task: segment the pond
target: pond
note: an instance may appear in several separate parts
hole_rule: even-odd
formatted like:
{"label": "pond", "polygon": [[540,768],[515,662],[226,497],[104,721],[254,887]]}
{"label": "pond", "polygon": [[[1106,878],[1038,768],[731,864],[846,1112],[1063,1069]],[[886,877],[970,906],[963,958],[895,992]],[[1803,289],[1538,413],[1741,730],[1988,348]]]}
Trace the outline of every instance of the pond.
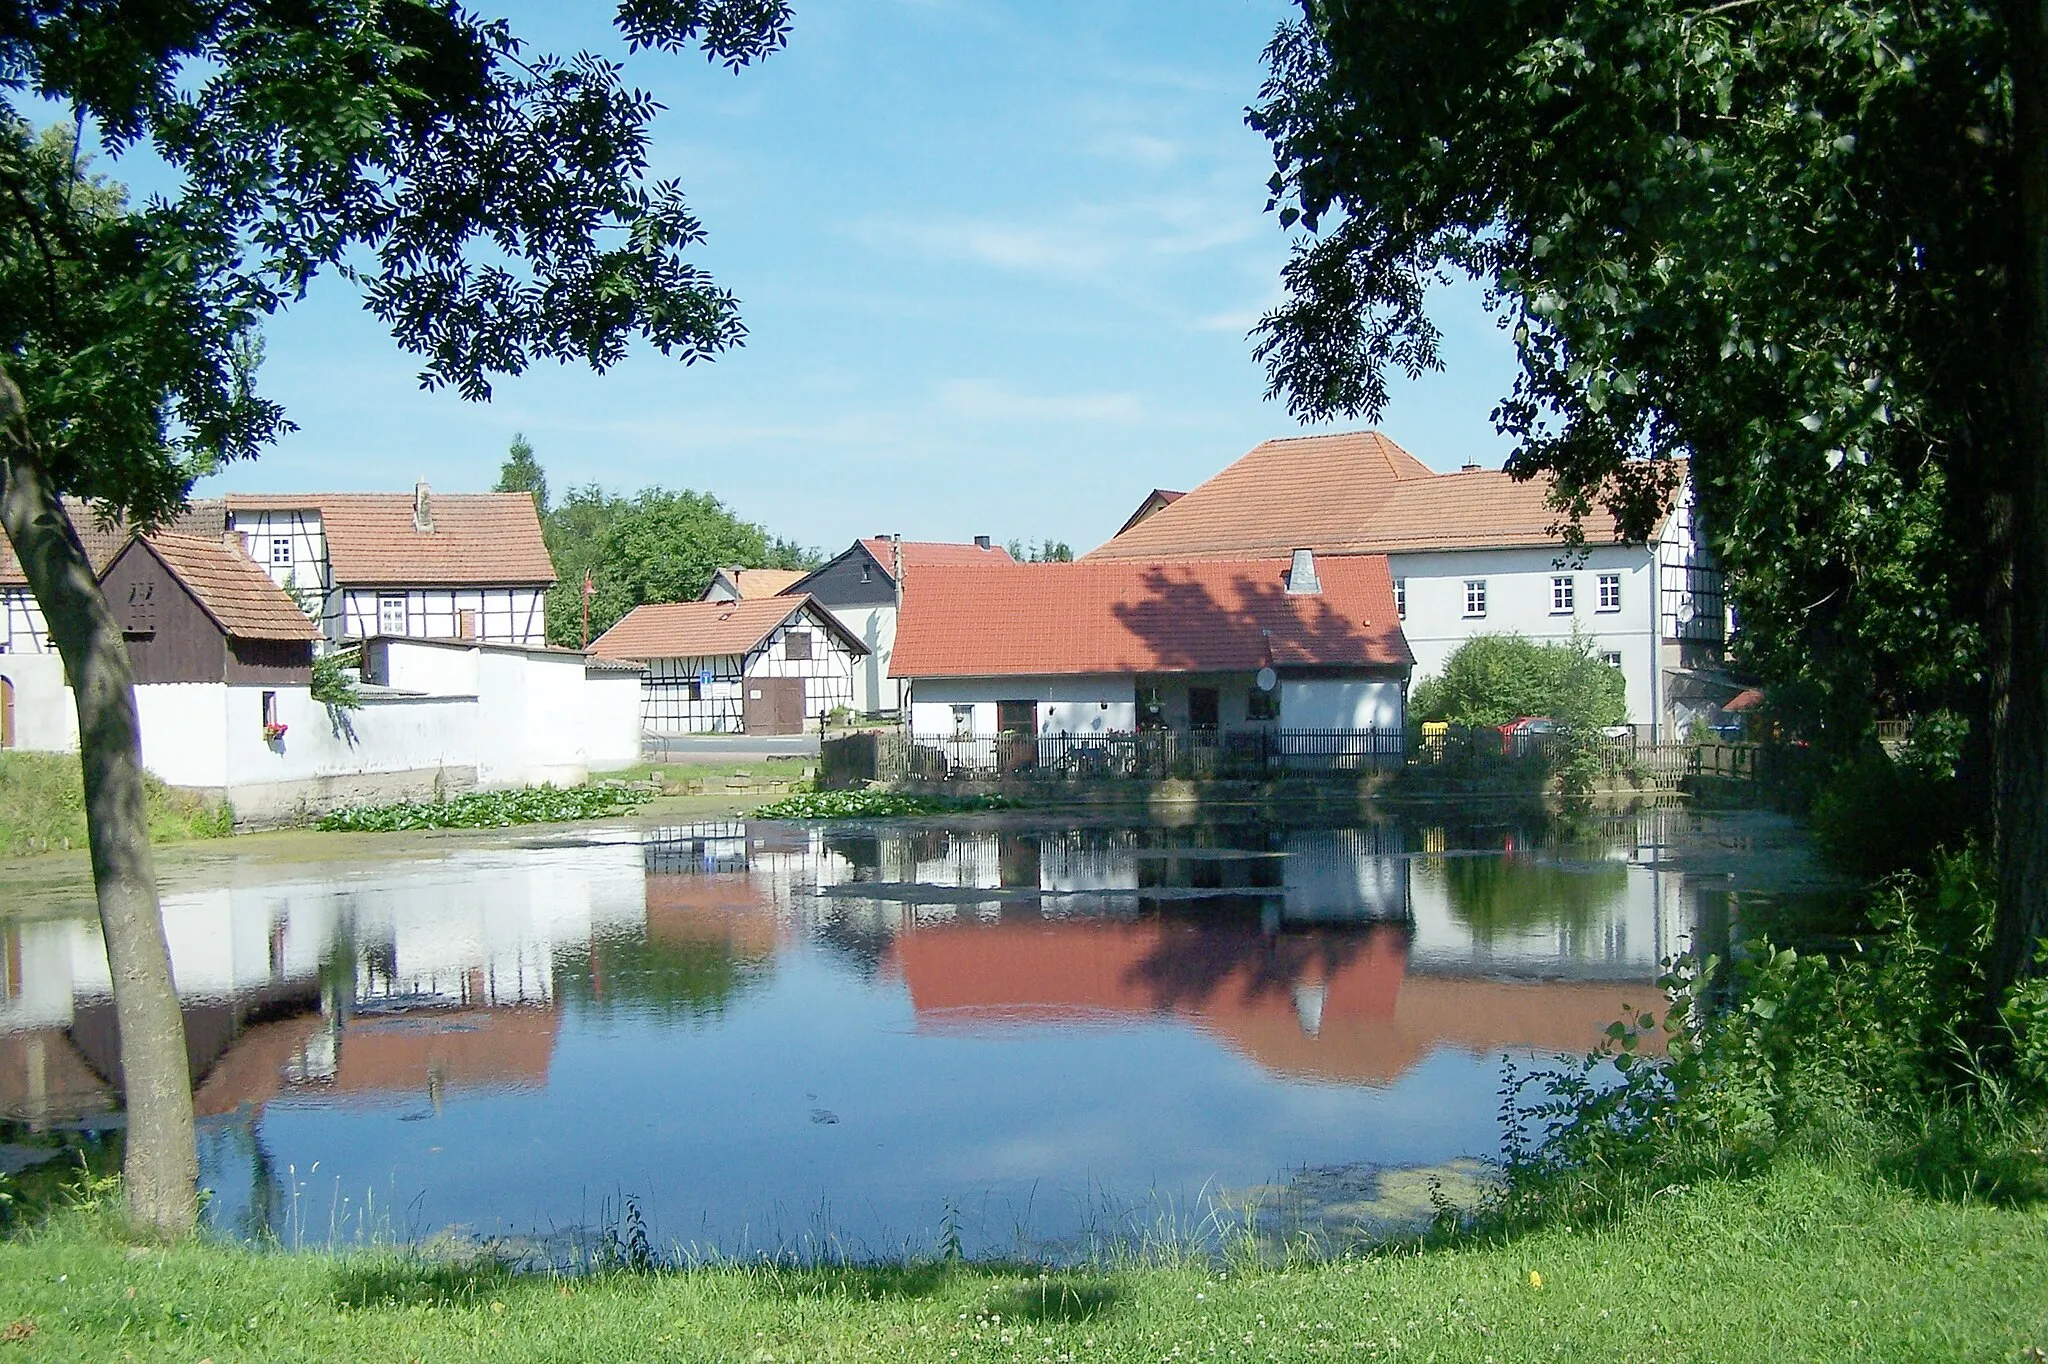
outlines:
{"label": "pond", "polygon": [[[209,1224],[227,1234],[273,1233],[289,1244],[460,1235],[563,1261],[640,1219],[657,1247],[702,1254],[869,1258],[926,1252],[956,1238],[965,1254],[1072,1259],[1112,1246],[1212,1243],[1254,1209],[1261,1229],[1330,1243],[1428,1212],[1428,1181],[1470,1181],[1497,1152],[1503,1067],[1587,1050],[1625,1009],[1655,1005],[1659,963],[1700,934],[1723,944],[1741,841],[1716,837],[1711,817],[1657,810],[1563,830],[1541,822],[1309,824],[1217,817],[1179,825],[1041,814],[823,825],[752,822],[605,825],[469,841],[358,842],[356,859],[297,865],[220,853],[166,882],[165,915],[192,1053]],[[53,908],[6,920],[0,1028],[0,1113],[21,1130],[97,1130],[117,1124],[117,1054],[104,952],[82,896],[46,895]],[[1723,850],[1723,867],[1678,870],[1674,839]]]}

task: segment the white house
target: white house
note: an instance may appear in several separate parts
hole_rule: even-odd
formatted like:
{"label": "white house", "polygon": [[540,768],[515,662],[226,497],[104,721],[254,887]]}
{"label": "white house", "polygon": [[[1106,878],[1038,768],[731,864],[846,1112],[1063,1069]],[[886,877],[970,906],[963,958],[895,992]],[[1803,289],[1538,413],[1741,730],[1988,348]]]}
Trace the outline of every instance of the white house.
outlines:
{"label": "white house", "polygon": [[923,572],[1014,561],[1006,550],[980,535],[972,544],[907,541],[889,535],[863,539],[784,591],[786,595],[808,595],[830,611],[867,650],[855,667],[852,709],[870,715],[899,713],[902,703],[898,681],[891,671],[898,610],[898,572],[906,583]]}
{"label": "white house", "polygon": [[1286,558],[1152,562],[1130,560],[958,567],[921,574],[907,584],[892,672],[909,683],[912,738],[1121,735],[1154,728],[1220,735],[1250,731],[1376,731],[1392,737],[1391,752],[1399,753],[1411,656],[1397,616],[1385,557],[1363,554],[1323,560],[1306,550]]}
{"label": "white house", "polygon": [[640,605],[592,643],[591,653],[646,665],[642,714],[645,730],[663,734],[707,733],[794,734],[854,700],[854,671],[867,649],[835,616],[807,596],[776,596],[758,599]]}
{"label": "white house", "polygon": [[412,493],[232,494],[227,500],[227,528],[242,537],[249,553],[277,583],[313,599],[324,639],[337,644],[378,636],[477,640],[518,645],[546,644],[546,591],[556,578],[533,500],[528,493],[435,493],[422,481]]}
{"label": "white house", "polygon": [[1737,690],[1717,672],[1726,630],[1721,577],[1695,527],[1687,488],[1648,544],[1620,543],[1612,517],[1598,509],[1584,522],[1585,550],[1574,558],[1553,529],[1560,517],[1547,503],[1548,483],[1473,467],[1438,475],[1378,431],[1267,441],[1184,496],[1150,493],[1132,522],[1083,561],[1137,561],[1271,555],[1306,545],[1327,563],[1333,556],[1384,555],[1388,561],[1404,632],[1414,654],[1416,681],[1438,673],[1458,646],[1478,633],[1516,633],[1538,641],[1565,641],[1577,634],[1626,677],[1630,722],[1668,735]]}

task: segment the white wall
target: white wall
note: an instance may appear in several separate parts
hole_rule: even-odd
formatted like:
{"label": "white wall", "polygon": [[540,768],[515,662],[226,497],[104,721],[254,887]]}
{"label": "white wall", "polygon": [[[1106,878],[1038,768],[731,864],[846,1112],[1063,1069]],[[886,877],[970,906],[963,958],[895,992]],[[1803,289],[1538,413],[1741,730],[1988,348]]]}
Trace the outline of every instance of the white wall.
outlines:
{"label": "white wall", "polygon": [[1364,729],[1399,730],[1405,722],[1403,688],[1398,681],[1311,679],[1289,679],[1283,675],[1280,684],[1281,701],[1279,726],[1284,729]]}
{"label": "white wall", "polygon": [[586,759],[590,772],[616,771],[636,765],[642,758],[642,728],[641,724],[642,678],[638,673],[605,671],[588,671],[580,706],[584,722]]}
{"label": "white wall", "polygon": [[[460,637],[461,612],[473,612],[476,638],[486,642],[533,646],[546,644],[545,590],[537,587],[394,588],[376,589],[348,587],[338,593],[339,637],[352,639],[393,633],[421,639],[454,639]],[[383,598],[403,598],[407,621],[403,632],[387,628],[380,603]]]}
{"label": "white wall", "polygon": [[[1454,650],[1475,635],[1516,633],[1540,642],[1568,642],[1576,626],[1598,652],[1621,653],[1631,723],[1649,724],[1654,713],[1657,611],[1652,551],[1644,547],[1598,546],[1589,549],[1583,566],[1557,567],[1558,551],[1544,548],[1389,555],[1391,577],[1405,583],[1406,612],[1401,625],[1416,659],[1414,682],[1440,674]],[[1603,573],[1621,574],[1620,609],[1602,612],[1598,606],[1598,578]],[[1482,618],[1465,615],[1465,583],[1472,578],[1487,582],[1487,612]],[[1569,576],[1575,586],[1573,610],[1561,613],[1552,610],[1552,579]]]}
{"label": "white wall", "polygon": [[853,708],[865,714],[899,711],[901,703],[901,682],[888,676],[897,622],[897,609],[891,605],[835,608],[830,612],[851,633],[864,643],[870,652],[866,656],[855,660],[853,666]]}
{"label": "white wall", "polygon": [[1137,723],[1134,679],[1128,675],[1114,676],[1080,676],[917,679],[911,686],[911,733],[949,738],[955,731],[953,705],[973,705],[973,734],[979,738],[996,735],[999,700],[1038,701],[1040,734],[1078,734],[1134,731]]}
{"label": "white wall", "polygon": [[39,604],[30,589],[24,585],[0,586],[0,656],[54,652],[48,642],[46,623]]}
{"label": "white wall", "polygon": [[78,730],[74,698],[66,683],[61,658],[54,653],[0,653],[0,675],[14,684],[15,747],[24,751],[71,752],[78,750]]}

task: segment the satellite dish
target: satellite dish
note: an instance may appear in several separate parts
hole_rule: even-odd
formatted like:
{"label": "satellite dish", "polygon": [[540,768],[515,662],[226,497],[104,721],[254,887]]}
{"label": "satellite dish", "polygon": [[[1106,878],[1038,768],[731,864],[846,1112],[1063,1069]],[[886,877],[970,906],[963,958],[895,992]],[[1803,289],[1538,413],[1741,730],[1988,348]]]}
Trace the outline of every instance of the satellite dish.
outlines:
{"label": "satellite dish", "polygon": [[1270,692],[1277,686],[1277,675],[1272,667],[1262,667],[1256,675],[1255,681],[1259,690]]}

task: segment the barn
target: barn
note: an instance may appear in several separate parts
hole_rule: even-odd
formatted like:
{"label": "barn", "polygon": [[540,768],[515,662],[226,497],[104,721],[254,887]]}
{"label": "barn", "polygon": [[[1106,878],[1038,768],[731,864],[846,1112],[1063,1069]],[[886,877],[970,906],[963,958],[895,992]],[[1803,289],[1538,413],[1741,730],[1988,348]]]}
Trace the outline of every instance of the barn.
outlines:
{"label": "barn", "polygon": [[590,645],[597,657],[644,664],[642,727],[655,734],[717,733],[792,734],[817,723],[833,709],[852,706],[855,665],[869,651],[834,615],[807,596],[778,596],[756,599],[640,605]]}

